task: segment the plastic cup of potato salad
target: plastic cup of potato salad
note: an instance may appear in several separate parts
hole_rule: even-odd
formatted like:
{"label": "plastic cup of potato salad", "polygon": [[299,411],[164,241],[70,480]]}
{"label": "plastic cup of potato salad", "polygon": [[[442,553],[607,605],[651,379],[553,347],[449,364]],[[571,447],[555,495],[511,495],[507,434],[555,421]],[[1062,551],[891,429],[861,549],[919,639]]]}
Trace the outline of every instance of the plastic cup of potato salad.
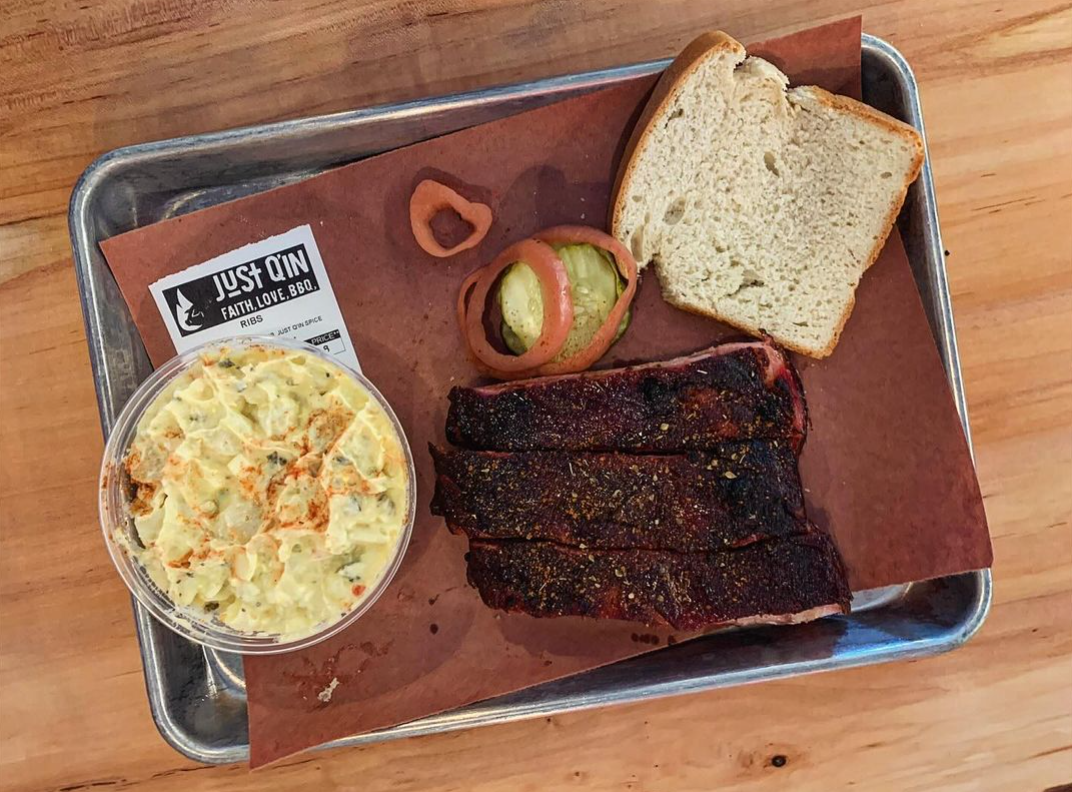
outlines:
{"label": "plastic cup of potato salad", "polygon": [[217,650],[246,654],[270,654],[305,648],[341,632],[371,608],[396,574],[410,539],[415,513],[415,474],[411,450],[396,416],[379,391],[362,375],[310,345],[282,338],[251,336],[206,344],[170,359],[141,384],[120,412],[106,445],[100,477],[99,512],[105,542],[117,570],[137,601],[164,625],[188,639]]}

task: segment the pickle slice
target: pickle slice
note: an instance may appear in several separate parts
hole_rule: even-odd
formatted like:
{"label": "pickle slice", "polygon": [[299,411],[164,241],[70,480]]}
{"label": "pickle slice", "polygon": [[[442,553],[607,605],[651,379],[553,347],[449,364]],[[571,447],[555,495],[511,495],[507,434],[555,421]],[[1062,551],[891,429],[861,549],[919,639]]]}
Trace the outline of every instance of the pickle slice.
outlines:
{"label": "pickle slice", "polygon": [[520,355],[527,351],[527,346],[504,320],[501,327],[501,333],[504,344],[513,354]]}
{"label": "pickle slice", "polygon": [[[584,350],[591,342],[613,308],[625,286],[609,254],[590,244],[556,246],[556,251],[563,262],[570,282],[574,311],[574,320],[565,344],[553,360],[562,360]],[[525,353],[538,339],[542,330],[543,316],[542,289],[538,278],[527,264],[518,261],[506,271],[499,288],[499,300],[503,319],[502,334],[505,345],[516,354]],[[631,316],[631,309],[623,317],[615,339],[619,338],[628,326]]]}

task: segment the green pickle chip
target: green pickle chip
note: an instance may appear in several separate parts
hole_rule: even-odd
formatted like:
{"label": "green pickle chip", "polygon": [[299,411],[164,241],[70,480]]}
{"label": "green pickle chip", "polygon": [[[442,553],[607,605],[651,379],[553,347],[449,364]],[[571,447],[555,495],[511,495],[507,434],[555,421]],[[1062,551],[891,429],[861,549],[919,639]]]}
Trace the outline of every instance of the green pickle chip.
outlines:
{"label": "green pickle chip", "polygon": [[[565,344],[553,360],[563,360],[585,349],[603,324],[626,286],[609,254],[590,244],[556,245],[556,251],[563,262],[570,282],[574,311],[574,320]],[[516,354],[523,354],[539,339],[543,322],[543,301],[540,280],[525,262],[517,262],[507,269],[499,287],[499,300],[503,319],[502,336],[507,347]],[[624,315],[614,340],[620,338],[630,322],[630,310]]]}

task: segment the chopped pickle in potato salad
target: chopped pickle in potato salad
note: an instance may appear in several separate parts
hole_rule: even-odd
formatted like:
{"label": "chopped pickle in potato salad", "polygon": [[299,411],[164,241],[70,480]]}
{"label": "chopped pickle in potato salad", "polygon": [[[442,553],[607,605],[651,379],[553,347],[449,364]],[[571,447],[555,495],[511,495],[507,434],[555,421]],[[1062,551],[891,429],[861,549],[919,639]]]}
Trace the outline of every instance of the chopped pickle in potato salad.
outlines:
{"label": "chopped pickle in potato salad", "polygon": [[229,627],[242,632],[277,635],[286,640],[307,636],[341,619],[368,595],[393,559],[407,523],[409,473],[401,441],[388,414],[370,393],[339,367],[301,351],[250,344],[208,351],[158,396],[142,418],[124,463],[132,484],[131,506],[137,542],[121,531],[116,537],[176,604],[205,611]]}

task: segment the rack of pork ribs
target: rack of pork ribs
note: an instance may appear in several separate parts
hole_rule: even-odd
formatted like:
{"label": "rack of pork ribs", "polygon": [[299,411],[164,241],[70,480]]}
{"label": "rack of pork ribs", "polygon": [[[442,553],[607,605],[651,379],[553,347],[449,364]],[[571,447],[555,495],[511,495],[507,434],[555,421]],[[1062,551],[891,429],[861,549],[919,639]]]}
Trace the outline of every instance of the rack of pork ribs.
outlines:
{"label": "rack of pork ribs", "polygon": [[800,380],[787,357],[775,345],[758,341],[720,345],[688,357],[634,367],[451,390],[446,433],[454,449],[431,446],[437,476],[432,512],[445,518],[449,530],[469,537],[468,578],[489,607],[541,617],[581,616],[630,620],[690,631],[730,623],[794,623],[848,611],[850,595],[839,553],[831,537],[807,519],[797,461],[807,430],[807,412]]}

